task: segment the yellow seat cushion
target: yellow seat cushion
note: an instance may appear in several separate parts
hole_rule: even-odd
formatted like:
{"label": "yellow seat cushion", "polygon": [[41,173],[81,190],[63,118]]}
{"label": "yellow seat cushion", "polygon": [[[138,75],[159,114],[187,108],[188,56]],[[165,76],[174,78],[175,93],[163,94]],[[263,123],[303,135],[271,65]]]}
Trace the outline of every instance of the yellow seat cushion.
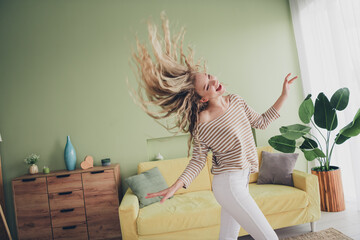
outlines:
{"label": "yellow seat cushion", "polygon": [[282,185],[270,184],[258,185],[255,183],[250,183],[249,186],[249,190],[251,195],[254,199],[262,211],[264,215],[269,215],[303,208],[307,207],[309,203],[308,196],[305,191],[293,187]]}
{"label": "yellow seat cushion", "polygon": [[[163,160],[159,161],[143,162],[139,163],[138,168],[138,174],[151,169],[154,167],[158,167],[169,187],[176,182],[176,181],[183,172],[188,164],[191,158],[177,158],[179,159]],[[211,190],[211,185],[210,181],[208,168],[204,167],[197,177],[194,180],[187,189],[182,188],[178,190],[175,194],[180,194],[190,192],[206,190]]]}
{"label": "yellow seat cushion", "polygon": [[193,192],[175,195],[172,199],[167,200],[162,204],[158,202],[140,209],[137,221],[138,234],[142,235],[159,234],[199,228],[203,228],[221,224],[220,223],[221,206],[217,202],[212,192],[213,191],[200,191],[196,192]]}

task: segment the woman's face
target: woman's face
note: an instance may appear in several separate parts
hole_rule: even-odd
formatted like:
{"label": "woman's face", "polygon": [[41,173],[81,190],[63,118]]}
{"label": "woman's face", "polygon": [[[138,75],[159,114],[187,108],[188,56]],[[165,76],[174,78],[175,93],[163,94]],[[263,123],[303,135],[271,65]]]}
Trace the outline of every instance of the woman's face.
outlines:
{"label": "woman's face", "polygon": [[225,91],[225,87],[219,82],[215,76],[210,75],[206,73],[196,73],[195,76],[195,91],[202,97],[200,101],[202,102],[206,102],[213,98],[218,98],[216,97],[222,96]]}

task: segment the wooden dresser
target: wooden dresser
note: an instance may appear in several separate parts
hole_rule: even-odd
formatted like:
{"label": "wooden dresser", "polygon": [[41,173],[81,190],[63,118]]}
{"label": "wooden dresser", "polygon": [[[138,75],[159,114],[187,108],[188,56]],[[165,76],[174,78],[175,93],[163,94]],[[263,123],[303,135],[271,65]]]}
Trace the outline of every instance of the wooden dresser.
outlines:
{"label": "wooden dresser", "polygon": [[57,171],[47,174],[26,175],[21,177],[15,178],[12,182],[14,205],[16,217],[18,239],[121,239],[121,233],[118,213],[120,188],[120,168],[118,164],[114,164],[109,166],[98,166],[85,170],[79,169],[72,171]]}

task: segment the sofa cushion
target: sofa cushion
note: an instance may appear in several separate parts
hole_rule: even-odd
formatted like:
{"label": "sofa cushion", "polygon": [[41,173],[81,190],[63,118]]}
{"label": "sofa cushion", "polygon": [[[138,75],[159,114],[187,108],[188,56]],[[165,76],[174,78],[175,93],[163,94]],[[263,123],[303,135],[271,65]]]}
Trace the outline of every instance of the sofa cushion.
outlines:
{"label": "sofa cushion", "polygon": [[147,194],[157,192],[169,188],[165,180],[160,172],[156,166],[154,168],[136,175],[126,178],[125,181],[132,191],[137,197],[139,201],[140,208],[142,208],[153,203],[158,202],[163,198],[159,196],[151,198],[146,198]]}
{"label": "sofa cushion", "polygon": [[296,161],[298,157],[299,153],[272,153],[264,151],[262,153],[262,162],[259,171],[258,179],[256,184],[279,184],[283,185],[294,186],[292,177],[292,173],[295,166]]}
{"label": "sofa cushion", "polygon": [[[142,172],[146,171],[157,166],[160,171],[168,185],[170,186],[175,183],[175,182],[179,177],[185,169],[189,162],[190,158],[179,158],[177,159],[165,160],[146,162],[142,162],[138,164],[138,174]],[[175,194],[180,194],[190,192],[206,190],[211,190],[211,185],[210,181],[208,168],[205,166],[200,173],[194,180],[191,184],[187,189],[182,188],[178,190]]]}
{"label": "sofa cushion", "polygon": [[181,231],[183,230],[200,228],[212,226],[220,224],[220,218],[221,208],[211,191],[199,191],[197,192],[193,192],[175,195],[172,199],[167,200],[162,204],[158,202],[150,205],[144,208],[140,209],[137,221],[138,234],[140,235],[157,234]]}
{"label": "sofa cushion", "polygon": [[264,214],[265,215],[269,215],[271,214],[285,212],[293,210],[307,207],[309,203],[308,196],[305,191],[293,187],[282,185],[271,184],[263,185],[258,185],[255,183],[251,183],[249,186],[249,190],[251,195],[254,199]]}

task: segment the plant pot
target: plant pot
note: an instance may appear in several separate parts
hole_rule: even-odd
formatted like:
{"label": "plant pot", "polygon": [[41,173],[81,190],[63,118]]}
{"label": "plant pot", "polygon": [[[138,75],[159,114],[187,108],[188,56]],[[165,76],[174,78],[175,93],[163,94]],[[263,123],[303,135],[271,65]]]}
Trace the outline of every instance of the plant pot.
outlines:
{"label": "plant pot", "polygon": [[343,189],[341,177],[341,171],[339,167],[335,166],[330,166],[330,171],[320,171],[315,168],[311,169],[312,174],[317,175],[319,182],[320,197],[321,203],[321,210],[329,212],[339,212],[345,210],[345,205]]}
{"label": "plant pot", "polygon": [[34,174],[38,173],[38,166],[36,164],[32,164],[29,168],[29,172],[30,174]]}

